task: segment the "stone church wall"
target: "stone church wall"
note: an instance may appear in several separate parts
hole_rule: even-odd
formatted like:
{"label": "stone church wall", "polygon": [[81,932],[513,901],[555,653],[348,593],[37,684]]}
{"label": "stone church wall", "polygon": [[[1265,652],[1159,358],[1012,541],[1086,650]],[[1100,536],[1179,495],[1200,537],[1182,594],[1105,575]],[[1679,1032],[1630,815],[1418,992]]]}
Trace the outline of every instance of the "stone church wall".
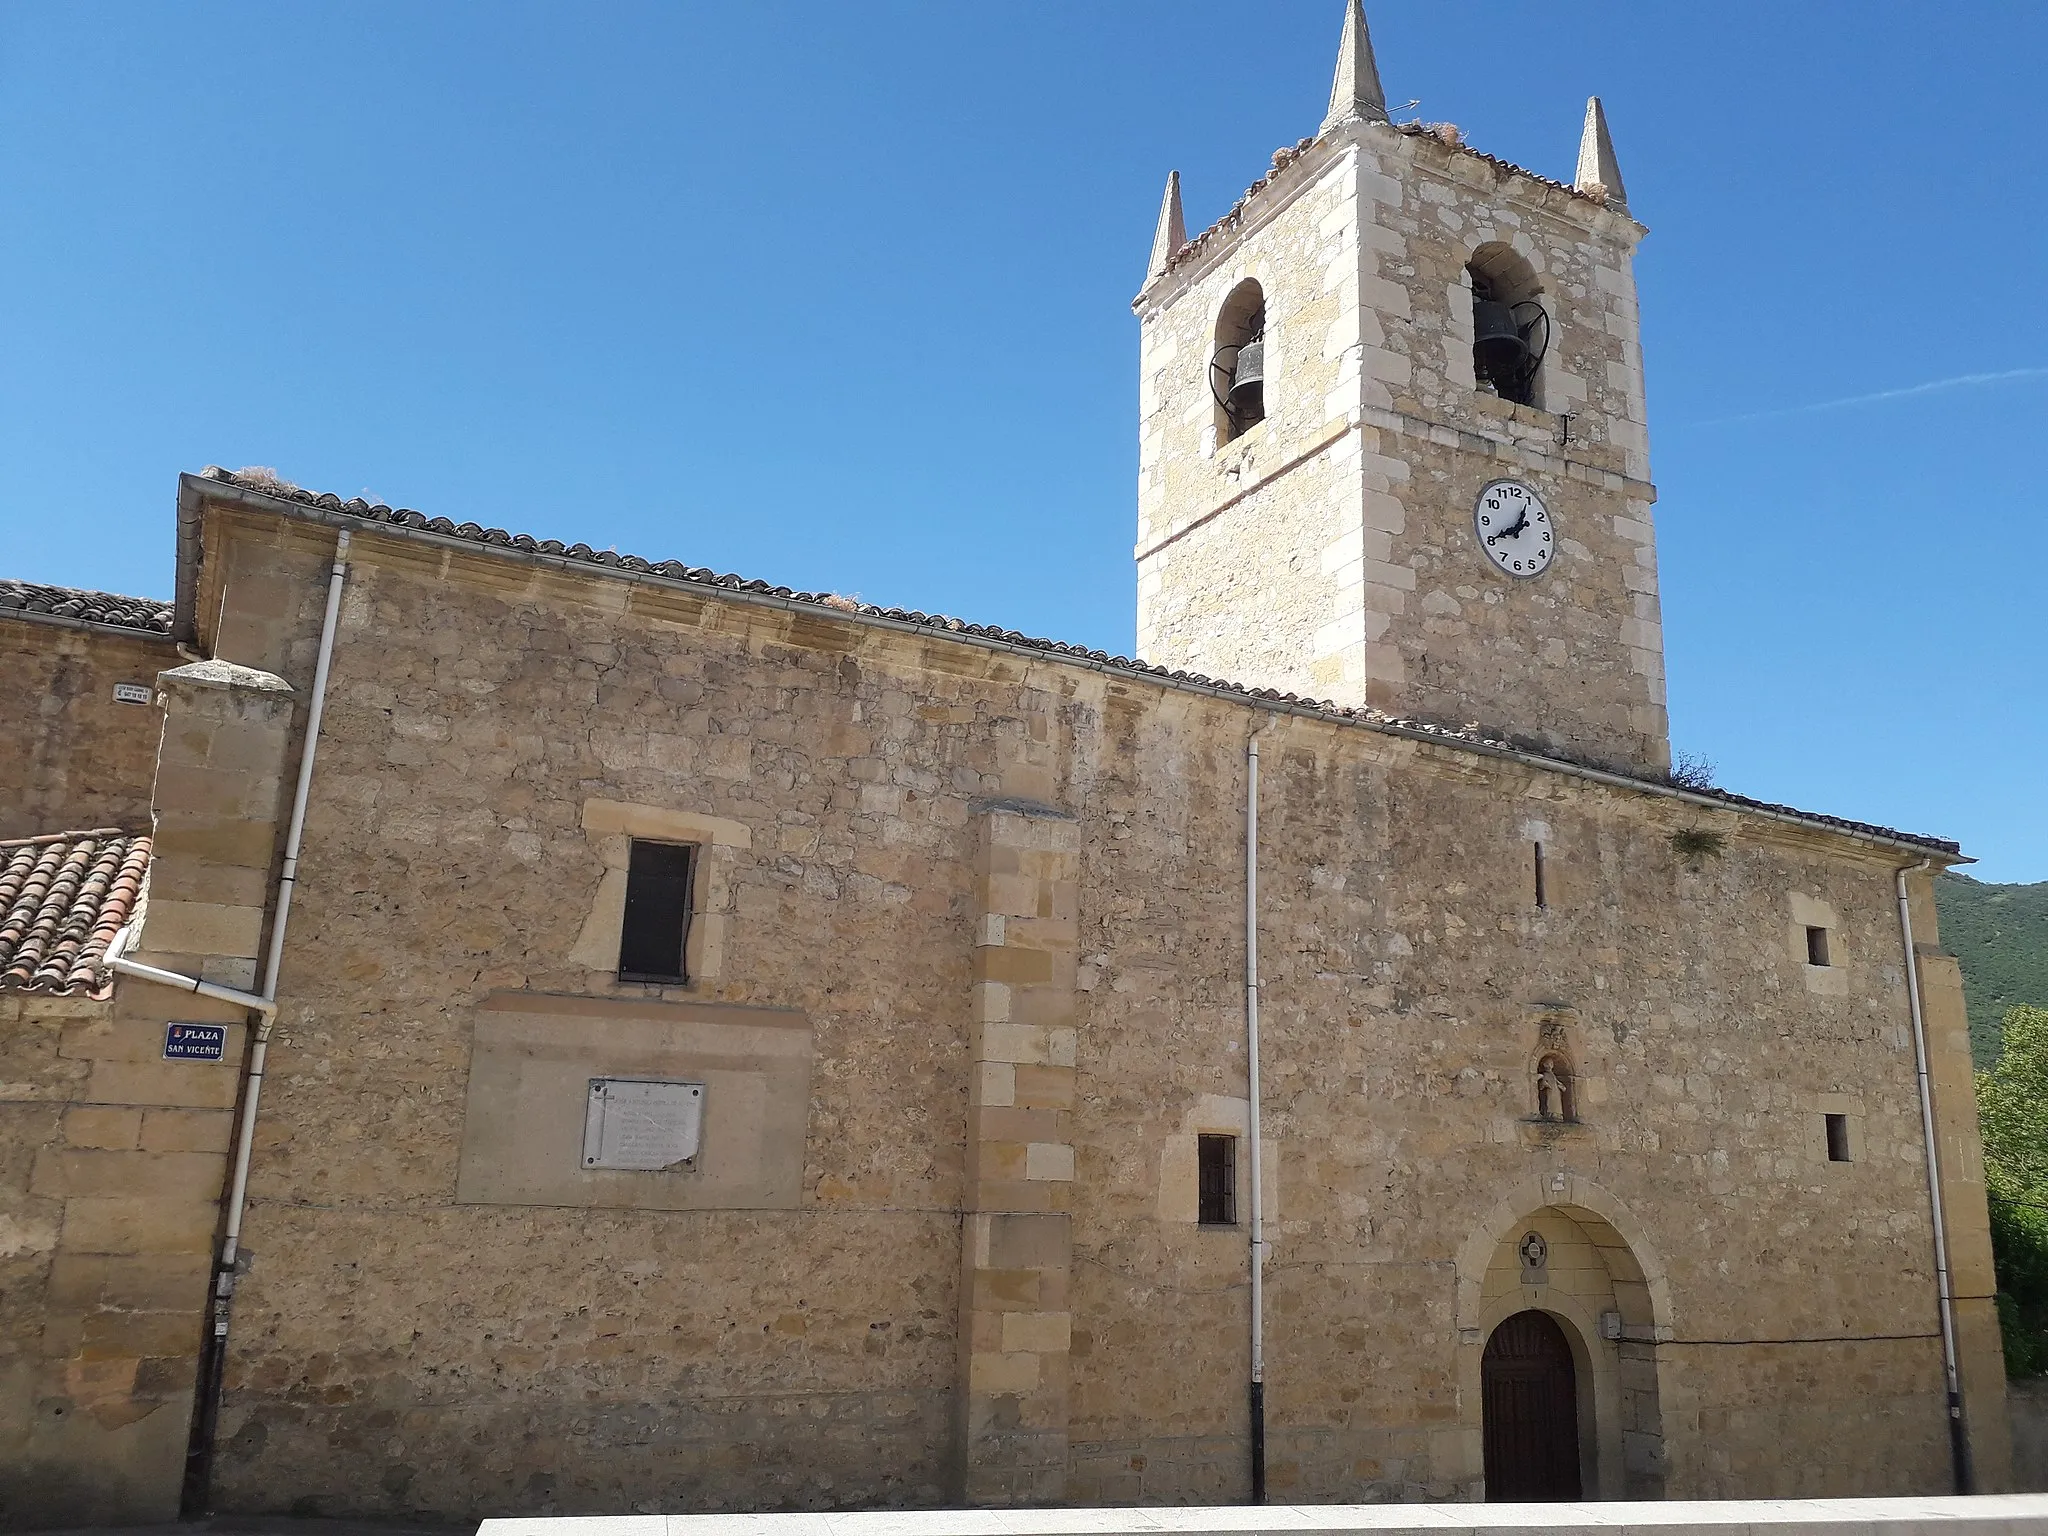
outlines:
{"label": "stone church wall", "polygon": [[86,1523],[139,1524],[175,1519],[189,1427],[211,1242],[214,1236],[243,1031],[233,1012],[187,997],[175,1016],[229,1023],[226,1063],[162,1061],[163,1013],[150,1011],[151,997],[124,991],[111,998],[0,993],[0,1529],[41,1529]]}
{"label": "stone church wall", "polygon": [[179,660],[168,637],[135,636],[11,615],[0,617],[0,721],[8,722],[8,748],[0,753],[0,839],[109,826],[146,832],[161,718],[151,707],[115,701],[112,688],[119,682],[152,686],[158,673]]}
{"label": "stone church wall", "polygon": [[[1307,1500],[1470,1497],[1479,1479],[1479,1355],[1493,1258],[1540,1211],[1565,1212],[1610,1269],[1624,1336],[1586,1339],[1590,1372],[1629,1386],[1594,1474],[1601,1487],[1679,1494],[1936,1491],[1946,1485],[1926,1193],[1892,887],[1892,856],[1848,839],[814,609],[779,611],[369,532],[357,533],[254,1170],[219,1469],[220,1507],[413,1515],[940,1504],[963,1484],[1056,1492],[1069,1503],[1241,1499],[1248,1326],[1243,1232],[1193,1220],[1192,1138],[1242,1130],[1244,743],[1257,731],[1263,762],[1269,1419],[1275,1496]],[[476,1201],[462,1186],[483,1020],[494,1009],[563,1007],[559,1057],[579,1071],[631,1060],[633,1020],[667,1019],[683,1050],[729,1054],[712,1033],[770,1013],[803,1035],[811,1075],[795,1202],[738,1209]],[[630,814],[683,816],[718,853],[702,912],[718,920],[704,980],[667,990],[620,983],[595,958],[608,838]],[[210,564],[231,546],[241,617],[216,638],[222,657],[306,682],[332,531],[216,511],[205,534]],[[991,862],[990,816],[1057,816],[1042,885],[1018,888]],[[1042,1210],[1028,1254],[969,1240],[962,1212]],[[1570,1060],[1579,1120],[1538,1119],[1534,1069],[1545,1052]],[[1037,957],[987,916],[1029,909],[1051,922]],[[1037,1050],[1040,1108],[995,1109]],[[1982,1228],[1971,1167],[1951,1166],[1956,1221]],[[1829,1163],[1822,1116],[1850,1116],[1855,1161]],[[1802,927],[1824,913],[1837,963],[1807,966]],[[1726,840],[1690,868],[1670,837],[1694,829]],[[1033,1457],[1028,1476],[987,1483],[1007,1454]],[[1547,906],[1532,891],[1532,844],[1546,846]],[[1967,1295],[1983,1258],[1969,1242],[1956,1254]]]}

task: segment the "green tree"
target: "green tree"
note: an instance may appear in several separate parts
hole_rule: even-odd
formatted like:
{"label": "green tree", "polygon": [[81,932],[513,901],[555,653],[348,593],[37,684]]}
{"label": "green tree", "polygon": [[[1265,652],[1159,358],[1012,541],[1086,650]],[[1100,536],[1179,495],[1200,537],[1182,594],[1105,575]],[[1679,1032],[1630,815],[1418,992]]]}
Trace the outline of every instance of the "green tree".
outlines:
{"label": "green tree", "polygon": [[1987,1192],[2007,1374],[2015,1377],[2048,1374],[2048,1008],[2020,1006],[2007,1010],[2002,1023],[2003,1051],[1994,1069],[1976,1075],[1979,1118],[1984,1143]]}

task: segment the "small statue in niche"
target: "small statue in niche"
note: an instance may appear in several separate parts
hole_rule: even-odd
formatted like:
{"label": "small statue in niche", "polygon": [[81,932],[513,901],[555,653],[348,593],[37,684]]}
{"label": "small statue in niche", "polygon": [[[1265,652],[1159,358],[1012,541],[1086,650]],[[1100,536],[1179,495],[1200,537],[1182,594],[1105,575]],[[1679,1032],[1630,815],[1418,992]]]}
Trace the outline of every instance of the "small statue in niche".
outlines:
{"label": "small statue in niche", "polygon": [[1539,1116],[1547,1122],[1567,1123],[1575,1120],[1570,1069],[1563,1057],[1549,1053],[1539,1060],[1536,1075],[1536,1085]]}

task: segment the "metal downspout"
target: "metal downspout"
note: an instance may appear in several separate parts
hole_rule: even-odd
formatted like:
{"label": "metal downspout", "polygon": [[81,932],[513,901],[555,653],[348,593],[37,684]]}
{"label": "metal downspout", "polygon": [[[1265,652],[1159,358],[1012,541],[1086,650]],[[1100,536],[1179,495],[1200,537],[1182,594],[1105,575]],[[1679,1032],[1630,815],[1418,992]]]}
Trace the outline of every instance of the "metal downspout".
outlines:
{"label": "metal downspout", "polygon": [[1263,1325],[1263,1266],[1266,1248],[1263,1232],[1262,1129],[1260,1074],[1257,857],[1258,833],[1259,749],[1255,735],[1247,743],[1246,865],[1246,1032],[1248,1073],[1250,1336],[1249,1414],[1250,1418],[1251,1502],[1257,1506],[1266,1503],[1266,1478]]}
{"label": "metal downspout", "polygon": [[1904,951],[1918,1090],[1930,1191],[1939,1316],[1954,1489],[1959,1495],[1973,1492],[1974,1478],[1960,1389],[1958,1353],[1936,1126],[1918,966],[1907,885],[1908,876],[1927,870],[1933,860],[1924,858],[1915,865],[1899,868],[1894,875]]}
{"label": "metal downspout", "polygon": [[203,1342],[193,1429],[188,1451],[181,1513],[186,1519],[210,1513],[211,1472],[215,1453],[227,1343],[253,1143],[271,1031],[276,1015],[275,1000],[324,708],[341,597],[346,576],[350,532],[339,531],[331,569],[306,726],[260,992],[265,1011],[259,1012],[242,1088],[233,1166],[224,1202],[225,1218],[213,1277],[209,1332]]}

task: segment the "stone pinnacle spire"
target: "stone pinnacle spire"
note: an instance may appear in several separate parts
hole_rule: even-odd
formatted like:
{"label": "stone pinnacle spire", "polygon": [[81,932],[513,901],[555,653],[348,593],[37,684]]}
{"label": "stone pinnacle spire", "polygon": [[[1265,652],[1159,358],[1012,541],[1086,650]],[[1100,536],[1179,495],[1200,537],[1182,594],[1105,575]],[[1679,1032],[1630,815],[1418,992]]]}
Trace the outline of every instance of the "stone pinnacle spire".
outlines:
{"label": "stone pinnacle spire", "polygon": [[1150,282],[1164,275],[1172,256],[1187,242],[1178,170],[1169,173],[1147,269],[1146,282]]}
{"label": "stone pinnacle spire", "polygon": [[1375,121],[1388,121],[1388,114],[1361,0],[1348,0],[1329,109],[1319,131],[1324,131],[1353,118]]}
{"label": "stone pinnacle spire", "polygon": [[1601,101],[1596,95],[1588,99],[1573,188],[1583,193],[1598,187],[1605,192],[1607,206],[1626,215],[1628,211],[1625,191]]}

